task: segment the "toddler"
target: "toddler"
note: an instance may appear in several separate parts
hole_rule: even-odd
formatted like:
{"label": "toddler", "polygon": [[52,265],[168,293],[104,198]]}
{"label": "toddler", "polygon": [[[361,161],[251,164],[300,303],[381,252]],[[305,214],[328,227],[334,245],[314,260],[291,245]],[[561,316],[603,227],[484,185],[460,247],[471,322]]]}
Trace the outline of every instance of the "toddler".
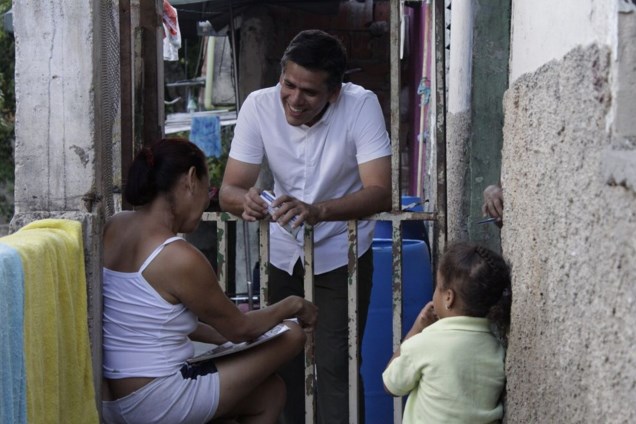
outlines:
{"label": "toddler", "polygon": [[382,376],[386,391],[393,396],[408,395],[402,423],[468,423],[473,424],[499,422],[503,415],[501,397],[505,383],[504,364],[505,351],[502,342],[505,338],[509,321],[511,297],[510,267],[499,254],[480,246],[464,241],[450,246],[441,259],[437,274],[437,282],[432,302],[424,306],[400,347],[393,355]]}

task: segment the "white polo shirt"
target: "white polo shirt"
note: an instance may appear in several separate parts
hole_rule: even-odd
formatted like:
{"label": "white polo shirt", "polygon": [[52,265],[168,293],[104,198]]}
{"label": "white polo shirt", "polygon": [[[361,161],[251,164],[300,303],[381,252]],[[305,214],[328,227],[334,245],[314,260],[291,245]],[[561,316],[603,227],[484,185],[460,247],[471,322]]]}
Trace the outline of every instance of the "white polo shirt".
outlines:
{"label": "white polo shirt", "polygon": [[[252,164],[260,164],[266,155],[274,180],[274,193],[278,196],[286,194],[310,204],[341,197],[362,189],[358,165],[391,154],[390,143],[381,108],[375,94],[357,85],[347,83],[342,86],[338,99],[330,105],[320,120],[312,126],[292,126],[287,123],[280,95],[280,84],[253,92],[246,99],[239,113],[229,156],[236,160]],[[314,228],[315,275],[325,273],[348,263],[347,222],[320,222]],[[273,222],[270,226],[270,260],[273,265],[291,274],[298,259],[303,257],[303,231],[294,238]],[[361,256],[371,246],[375,222],[371,221],[360,221],[358,228],[358,251]]]}

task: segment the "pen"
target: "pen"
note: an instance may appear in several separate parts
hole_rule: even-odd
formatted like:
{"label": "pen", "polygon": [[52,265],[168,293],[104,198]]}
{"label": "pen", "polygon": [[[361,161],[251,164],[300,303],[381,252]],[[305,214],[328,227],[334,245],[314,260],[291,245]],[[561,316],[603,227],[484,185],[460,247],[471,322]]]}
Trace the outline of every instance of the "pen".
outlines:
{"label": "pen", "polygon": [[476,222],[476,224],[483,224],[487,223],[494,222],[498,219],[493,217],[488,217],[490,218],[483,219],[479,221]]}

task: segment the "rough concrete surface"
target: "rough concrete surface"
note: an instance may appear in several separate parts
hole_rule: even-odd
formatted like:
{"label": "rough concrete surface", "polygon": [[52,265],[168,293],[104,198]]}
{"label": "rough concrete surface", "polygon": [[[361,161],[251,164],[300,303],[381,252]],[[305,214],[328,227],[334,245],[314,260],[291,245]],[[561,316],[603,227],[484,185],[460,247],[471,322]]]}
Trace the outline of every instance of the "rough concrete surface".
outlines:
{"label": "rough concrete surface", "polygon": [[465,198],[464,194],[469,191],[469,144],[471,129],[471,116],[469,111],[447,114],[447,141],[447,203],[448,223],[447,236],[450,241],[468,239],[468,219],[470,212],[470,198]]}
{"label": "rough concrete surface", "polygon": [[572,50],[560,61],[549,62],[534,72],[520,77],[504,96],[505,119],[502,172],[505,201],[505,223],[502,233],[503,252],[513,265],[513,296],[512,323],[506,364],[508,380],[505,421],[514,423],[636,423],[636,285],[636,193],[623,185],[608,185],[601,168],[602,153],[612,143],[605,124],[612,101],[609,79],[611,63],[609,50],[589,45]]}
{"label": "rough concrete surface", "polygon": [[94,63],[91,59],[93,54],[93,22],[84,4],[65,2],[64,13],[60,13],[60,5],[52,2],[37,2],[37,7],[27,2],[18,2],[14,9],[16,45],[15,81],[16,103],[15,186],[15,214],[33,210],[48,211],[84,210],[82,197],[92,190],[95,179],[95,164]]}

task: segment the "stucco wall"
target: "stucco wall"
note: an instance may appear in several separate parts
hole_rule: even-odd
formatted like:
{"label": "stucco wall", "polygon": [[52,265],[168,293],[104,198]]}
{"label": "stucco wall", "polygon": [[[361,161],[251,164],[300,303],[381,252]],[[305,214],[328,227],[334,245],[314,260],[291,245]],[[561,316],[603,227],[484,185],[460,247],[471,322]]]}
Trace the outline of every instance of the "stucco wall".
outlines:
{"label": "stucco wall", "polygon": [[503,252],[513,265],[513,297],[512,324],[506,365],[508,378],[506,415],[508,423],[608,422],[617,423],[636,422],[636,304],[636,235],[636,193],[623,185],[608,185],[602,173],[601,156],[611,143],[606,121],[611,106],[610,81],[610,50],[590,45],[573,49],[562,60],[549,62],[533,72],[521,76],[511,86],[504,98],[505,119],[502,176],[505,192],[505,223],[502,233]]}
{"label": "stucco wall", "polygon": [[510,76],[511,82],[524,73],[534,71],[543,64],[554,59],[560,59],[569,51],[579,45],[586,45],[594,43],[611,45],[614,34],[610,29],[615,27],[616,13],[619,2],[624,0],[557,0],[538,0],[528,1],[512,0],[512,20],[513,24],[511,41]]}
{"label": "stucco wall", "polygon": [[58,1],[40,3],[37,8],[22,2],[17,3],[14,9],[16,45],[16,88],[17,108],[16,113],[15,180],[15,212],[83,210],[82,196],[90,192],[94,183],[95,136],[96,126],[92,95],[94,91],[93,34],[93,24],[85,6]]}
{"label": "stucco wall", "polygon": [[118,42],[114,10],[108,2],[79,2],[72,0],[57,0],[48,2],[14,2],[14,20],[16,43],[15,83],[17,104],[16,116],[15,175],[15,214],[11,223],[13,231],[32,221],[47,218],[73,219],[82,223],[87,278],[88,316],[96,400],[101,399],[101,237],[105,204],[111,204],[112,169],[110,152],[113,130],[117,125],[116,114],[119,105]]}

